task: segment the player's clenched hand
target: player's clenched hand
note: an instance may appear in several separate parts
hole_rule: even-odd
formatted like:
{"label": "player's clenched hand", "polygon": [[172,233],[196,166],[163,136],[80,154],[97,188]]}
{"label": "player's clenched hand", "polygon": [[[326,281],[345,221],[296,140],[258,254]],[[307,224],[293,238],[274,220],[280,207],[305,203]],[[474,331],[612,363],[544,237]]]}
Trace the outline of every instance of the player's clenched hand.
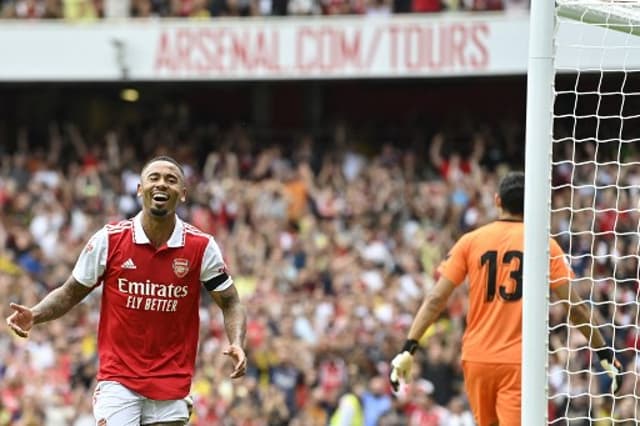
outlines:
{"label": "player's clenched hand", "polygon": [[6,320],[7,324],[12,331],[17,335],[24,338],[28,337],[29,332],[33,325],[33,315],[32,310],[24,306],[13,303],[11,303],[10,306],[14,311]]}
{"label": "player's clenched hand", "polygon": [[418,342],[413,339],[408,339],[405,343],[399,354],[395,356],[391,362],[390,382],[394,392],[397,392],[399,388],[399,383],[401,379],[406,382],[408,380],[413,362],[413,356],[418,346]]}
{"label": "player's clenched hand", "polygon": [[247,362],[246,356],[243,350],[240,346],[235,345],[231,345],[222,353],[231,357],[234,363],[234,370],[229,377],[236,378],[244,376],[246,372]]}
{"label": "player's clenched hand", "polygon": [[413,362],[413,357],[409,351],[403,351],[394,357],[391,363],[390,382],[392,386],[394,392],[397,392],[399,388],[400,380],[403,380],[405,382],[408,380]]}
{"label": "player's clenched hand", "polygon": [[600,360],[601,365],[608,375],[612,378],[611,389],[611,394],[616,394],[620,387],[622,382],[623,376],[622,377],[623,368],[622,364],[615,358],[614,353],[611,349],[606,348],[596,352]]}

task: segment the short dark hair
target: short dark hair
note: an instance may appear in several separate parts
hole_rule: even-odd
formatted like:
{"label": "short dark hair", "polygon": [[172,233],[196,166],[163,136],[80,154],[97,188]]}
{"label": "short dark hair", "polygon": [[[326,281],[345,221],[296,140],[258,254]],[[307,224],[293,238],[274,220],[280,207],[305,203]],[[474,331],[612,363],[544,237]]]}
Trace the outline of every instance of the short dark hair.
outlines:
{"label": "short dark hair", "polygon": [[514,171],[506,174],[499,184],[499,195],[501,199],[502,208],[508,212],[513,214],[522,215],[524,211],[524,173],[520,171]]}
{"label": "short dark hair", "polygon": [[145,163],[141,170],[141,174],[143,173],[146,168],[154,162],[163,161],[169,162],[175,165],[179,170],[183,177],[185,176],[184,170],[182,166],[173,158],[169,156],[163,155],[158,156],[154,157]]}

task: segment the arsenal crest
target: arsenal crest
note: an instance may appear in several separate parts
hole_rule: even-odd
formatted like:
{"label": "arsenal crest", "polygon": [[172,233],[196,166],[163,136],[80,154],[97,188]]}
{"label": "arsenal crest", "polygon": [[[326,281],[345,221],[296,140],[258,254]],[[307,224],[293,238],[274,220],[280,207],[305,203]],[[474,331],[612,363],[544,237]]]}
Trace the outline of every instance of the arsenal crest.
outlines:
{"label": "arsenal crest", "polygon": [[172,266],[173,266],[173,270],[177,277],[181,278],[185,276],[189,271],[189,263],[188,259],[180,258],[174,258]]}

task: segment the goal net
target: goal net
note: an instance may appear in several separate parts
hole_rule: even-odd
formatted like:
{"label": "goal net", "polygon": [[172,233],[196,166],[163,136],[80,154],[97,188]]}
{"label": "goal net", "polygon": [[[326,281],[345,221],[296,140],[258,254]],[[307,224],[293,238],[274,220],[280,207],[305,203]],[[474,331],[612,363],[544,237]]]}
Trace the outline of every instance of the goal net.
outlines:
{"label": "goal net", "polygon": [[550,301],[548,330],[549,342],[548,365],[548,423],[554,425],[640,425],[640,398],[639,363],[640,237],[640,0],[567,0],[556,2],[555,73],[552,143],[551,212],[550,233],[563,247],[576,275],[572,285],[586,302],[590,310],[592,319],[626,369],[621,389],[615,396],[610,393],[610,380],[599,366],[592,344],[570,323],[565,308],[567,301]]}

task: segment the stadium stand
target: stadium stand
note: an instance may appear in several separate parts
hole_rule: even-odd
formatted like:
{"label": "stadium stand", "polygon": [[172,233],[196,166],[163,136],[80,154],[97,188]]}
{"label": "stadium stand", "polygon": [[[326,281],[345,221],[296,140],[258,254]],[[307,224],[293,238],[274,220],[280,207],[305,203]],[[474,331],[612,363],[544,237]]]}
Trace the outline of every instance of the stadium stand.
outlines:
{"label": "stadium stand", "polygon": [[528,1],[524,0],[355,0],[348,1],[342,0],[206,0],[3,0],[0,4],[0,16],[4,18],[31,19],[62,19],[84,21],[89,21],[106,18],[118,18],[133,17],[145,19],[154,18],[174,17],[196,19],[208,19],[218,17],[308,15],[358,15],[381,16],[397,13],[423,13],[447,11],[486,11],[528,9]]}
{"label": "stadium stand", "polygon": [[[0,298],[30,304],[66,278],[86,238],[105,222],[127,217],[137,210],[135,194],[138,167],[151,156],[169,152],[183,163],[193,191],[180,214],[202,229],[215,235],[249,311],[248,337],[249,375],[244,381],[229,382],[220,352],[224,335],[221,314],[204,294],[201,309],[201,345],[193,391],[196,400],[193,425],[324,425],[335,412],[340,397],[350,391],[361,397],[366,424],[398,425],[472,424],[462,390],[458,355],[466,302],[464,291],[457,292],[442,319],[425,336],[414,383],[396,398],[392,397],[386,378],[389,359],[398,348],[425,289],[432,285],[435,267],[457,236],[495,217],[492,199],[496,183],[509,164],[523,164],[518,147],[523,136],[523,122],[497,118],[489,128],[480,120],[458,118],[449,126],[416,135],[411,142],[380,141],[353,121],[336,121],[317,136],[312,130],[288,141],[266,143],[258,130],[242,122],[219,127],[197,123],[189,105],[167,104],[163,116],[145,117],[132,126],[110,127],[97,134],[71,122],[51,122],[46,129],[3,125],[0,183]],[[0,334],[0,425],[92,425],[91,400],[96,366],[95,337],[99,292],[94,292],[82,305],[48,327],[37,327],[28,341]],[[568,407],[550,406],[551,418]],[[637,345],[637,336],[625,336],[627,345]],[[567,385],[555,380],[551,366],[552,387]],[[588,365],[588,354],[574,361]],[[6,317],[9,304],[1,305],[0,312]],[[587,410],[574,402],[571,410]],[[179,149],[168,148],[179,140]],[[585,270],[575,264],[577,274]]]}

